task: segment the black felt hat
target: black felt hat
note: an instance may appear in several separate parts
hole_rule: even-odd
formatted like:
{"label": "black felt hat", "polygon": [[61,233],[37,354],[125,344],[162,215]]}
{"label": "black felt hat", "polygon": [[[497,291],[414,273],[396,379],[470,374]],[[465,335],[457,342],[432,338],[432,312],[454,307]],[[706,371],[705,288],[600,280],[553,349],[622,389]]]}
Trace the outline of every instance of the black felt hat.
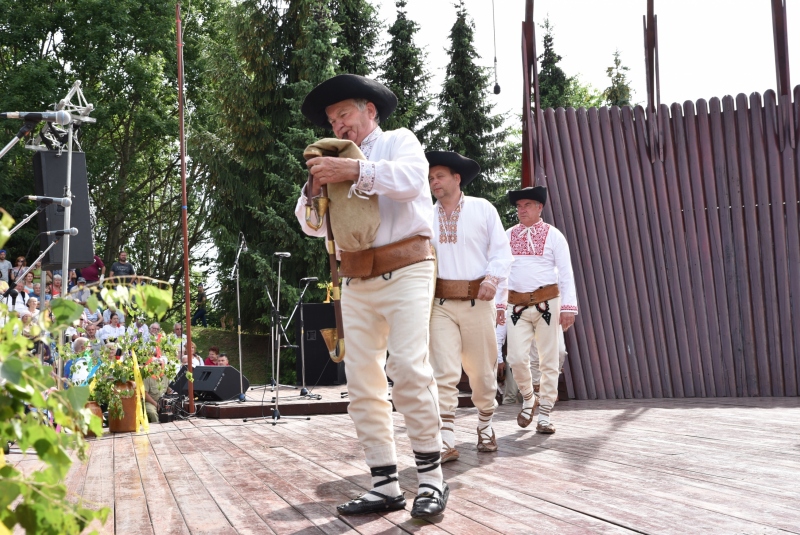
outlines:
{"label": "black felt hat", "polygon": [[547,196],[547,188],[544,186],[538,186],[534,187],[529,187],[519,190],[508,191],[508,197],[512,206],[516,206],[516,203],[521,200],[528,199],[536,201],[543,205],[546,204]]}
{"label": "black felt hat", "polygon": [[379,82],[362,76],[350,74],[342,74],[333,77],[317,85],[306,97],[301,107],[301,112],[313,123],[318,126],[331,128],[325,111],[327,107],[348,99],[365,99],[374,104],[377,110],[379,119],[384,120],[394,111],[398,104],[397,97],[389,88]]}
{"label": "black felt hat", "polygon": [[473,160],[463,156],[457,152],[447,151],[430,151],[425,153],[427,159],[429,163],[430,167],[439,166],[444,166],[450,168],[452,172],[458,173],[461,178],[460,187],[462,189],[469,183],[477,177],[481,170],[479,164]]}

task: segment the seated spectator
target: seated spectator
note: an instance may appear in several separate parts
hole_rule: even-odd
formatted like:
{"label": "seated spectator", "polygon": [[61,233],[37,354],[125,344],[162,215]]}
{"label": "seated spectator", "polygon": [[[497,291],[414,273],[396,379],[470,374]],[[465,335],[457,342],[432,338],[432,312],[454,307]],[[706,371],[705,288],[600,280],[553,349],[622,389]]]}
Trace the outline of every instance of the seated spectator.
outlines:
{"label": "seated spectator", "polygon": [[176,322],[173,326],[173,333],[180,341],[179,347],[178,354],[183,354],[187,351],[185,347],[187,340],[186,336],[182,332],[182,322]]}
{"label": "seated spectator", "polygon": [[87,323],[85,329],[85,338],[87,339],[87,343],[93,352],[93,356],[97,359],[100,355],[100,353],[103,343],[97,336],[98,331],[98,327],[91,323]]}
{"label": "seated spectator", "polygon": [[135,321],[134,325],[129,326],[127,330],[128,334],[131,338],[140,339],[146,342],[150,339],[150,335],[148,327],[145,323],[143,317],[137,317]]}
{"label": "seated spectator", "polygon": [[[204,361],[197,351],[197,346],[193,341],[191,345],[192,349],[192,367],[202,366],[204,365]],[[187,364],[183,359],[182,357],[182,363]],[[184,353],[184,357],[186,356]]]}
{"label": "seated spectator", "polygon": [[222,366],[230,366],[229,362],[228,357],[225,353],[221,353],[219,356],[218,360],[217,365]]}
{"label": "seated spectator", "polygon": [[52,288],[50,294],[52,298],[57,298],[61,296],[62,292],[62,279],[61,275],[54,275],[53,280]]}
{"label": "seated spectator", "polygon": [[70,269],[69,272],[69,277],[67,283],[67,293],[70,293],[77,284],[77,274],[75,269]]}
{"label": "seated spectator", "polygon": [[[41,300],[41,287],[40,283],[36,282],[34,282],[33,286],[33,290],[29,295],[38,299]],[[46,294],[46,301],[49,301],[51,298],[51,296]]]}
{"label": "seated spectator", "polygon": [[33,323],[38,322],[40,312],[38,308],[39,304],[39,300],[35,297],[29,297],[28,302],[28,310],[31,314],[32,318],[31,319]]}
{"label": "seated spectator", "polygon": [[110,324],[110,317],[112,313],[117,314],[119,324],[125,324],[125,314],[118,310],[115,305],[111,304],[108,309],[103,312],[103,318],[104,324]]}
{"label": "seated spectator", "polygon": [[27,268],[27,262],[25,256],[18,256],[11,270],[11,277],[9,282],[12,283],[17,282],[19,277]]}
{"label": "seated spectator", "polygon": [[93,312],[88,308],[84,306],[84,316],[85,314],[87,324],[91,324],[96,326],[98,330],[103,326],[103,317],[102,311],[99,307]]}
{"label": "seated spectator", "polygon": [[105,343],[114,342],[125,335],[125,327],[120,325],[119,317],[117,312],[112,312],[109,317],[109,323],[103,326],[99,333],[98,337]]}
{"label": "seated spectator", "polygon": [[34,276],[32,272],[28,272],[24,280],[24,290],[30,295],[33,291],[34,280]]}
{"label": "seated spectator", "polygon": [[166,359],[158,359],[162,367],[162,371],[160,374],[144,378],[145,402],[145,407],[149,423],[155,423],[159,421],[157,408],[159,401],[168,390],[169,379],[163,369],[166,363]]}
{"label": "seated spectator", "polygon": [[[28,312],[27,302],[29,298],[28,294],[24,290],[24,281],[19,280],[14,287],[5,298],[0,298],[0,302],[5,304],[9,312],[16,312],[18,317],[23,312]],[[5,289],[1,293],[5,294]]]}
{"label": "seated spectator", "polygon": [[80,304],[85,307],[91,295],[91,291],[86,287],[86,280],[81,277],[77,279],[77,283],[70,291],[69,297],[76,302]]}
{"label": "seated spectator", "polygon": [[149,327],[149,335],[150,339],[157,340],[159,335],[160,333],[161,335],[161,328],[159,323],[157,322],[153,322]]}
{"label": "seated spectator", "polygon": [[219,348],[214,346],[214,347],[209,348],[208,353],[208,357],[204,360],[204,364],[208,366],[214,366],[218,365]]}
{"label": "seated spectator", "polygon": [[94,255],[94,262],[89,266],[81,269],[80,275],[84,278],[87,283],[102,282],[106,269],[104,264],[99,256]]}

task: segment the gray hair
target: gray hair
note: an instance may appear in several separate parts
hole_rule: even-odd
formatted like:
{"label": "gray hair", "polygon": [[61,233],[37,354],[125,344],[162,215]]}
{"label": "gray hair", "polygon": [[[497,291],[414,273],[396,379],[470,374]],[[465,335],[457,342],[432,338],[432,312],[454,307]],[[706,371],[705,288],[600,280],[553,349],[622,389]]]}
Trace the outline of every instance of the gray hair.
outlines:
{"label": "gray hair", "polygon": [[[353,99],[355,106],[361,111],[365,111],[366,107],[369,102],[367,99],[362,98]],[[376,124],[380,124],[380,117],[376,106],[376,113],[374,119]]]}

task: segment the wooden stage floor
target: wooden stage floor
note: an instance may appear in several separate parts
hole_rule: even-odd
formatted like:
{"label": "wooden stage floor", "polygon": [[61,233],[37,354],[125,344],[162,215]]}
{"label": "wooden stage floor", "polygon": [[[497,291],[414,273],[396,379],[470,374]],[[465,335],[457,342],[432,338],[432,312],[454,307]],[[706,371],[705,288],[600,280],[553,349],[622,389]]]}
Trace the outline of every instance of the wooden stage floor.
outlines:
{"label": "wooden stage floor", "polygon": [[[800,533],[800,398],[573,401],[558,404],[554,416],[558,433],[548,437],[517,427],[515,417],[520,405],[499,407],[495,420],[500,452],[478,455],[475,449],[476,409],[461,409],[456,421],[460,460],[443,465],[452,492],[445,516],[432,521],[412,520],[407,511],[361,517],[337,517],[335,505],[369,488],[369,476],[348,415],[327,415],[277,424],[205,419],[152,426],[149,435],[108,435],[92,441],[89,462],[73,466],[67,480],[71,496],[114,508],[104,533],[209,534],[423,533],[428,534],[576,534],[580,533],[747,534]],[[409,498],[415,490],[415,470],[402,416],[394,413],[401,483]]]}

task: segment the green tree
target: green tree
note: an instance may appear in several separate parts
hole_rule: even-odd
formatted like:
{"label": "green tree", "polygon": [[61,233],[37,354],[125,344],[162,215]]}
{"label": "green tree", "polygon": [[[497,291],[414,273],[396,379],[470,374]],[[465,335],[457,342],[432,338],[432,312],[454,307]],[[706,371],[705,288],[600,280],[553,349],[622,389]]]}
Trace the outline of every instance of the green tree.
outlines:
{"label": "green tree", "polygon": [[558,64],[563,58],[554,51],[554,26],[550,23],[549,18],[545,18],[544,23],[540,26],[545,32],[543,39],[543,53],[537,58],[540,62],[539,75],[539,95],[540,105],[542,109],[550,108],[567,107],[569,103],[566,97],[570,89],[570,79]]}
{"label": "green tree", "polygon": [[368,0],[332,0],[330,4],[333,20],[339,27],[340,31],[337,45],[342,48],[342,55],[339,61],[337,73],[347,73],[368,76],[375,70],[377,64],[374,51],[379,39],[381,23],[377,16],[377,9]]}
{"label": "green tree", "polygon": [[381,81],[398,96],[398,105],[396,111],[385,121],[382,127],[389,130],[404,127],[414,131],[421,142],[424,142],[424,126],[432,117],[429,111],[431,100],[428,89],[431,74],[425,69],[426,53],[414,43],[414,38],[419,29],[419,25],[407,17],[406,0],[396,0],[397,16],[394,23],[389,27],[388,32],[391,37],[384,51],[385,59],[381,66]]}
{"label": "green tree", "polygon": [[603,94],[599,91],[589,84],[585,84],[581,82],[579,76],[575,75],[569,79],[569,84],[567,92],[564,96],[566,107],[580,108],[601,107],[604,103]]}
{"label": "green tree", "polygon": [[482,170],[481,175],[466,187],[467,194],[493,199],[498,185],[493,179],[504,166],[503,152],[500,148],[506,137],[506,131],[500,128],[505,118],[501,115],[491,115],[493,105],[487,102],[487,96],[491,91],[491,82],[486,68],[479,66],[475,61],[480,58],[474,47],[474,24],[469,18],[463,0],[456,5],[457,17],[449,36],[451,45],[448,51],[450,58],[438,104],[440,115],[433,121],[434,133],[429,145],[430,149],[456,151],[478,162]]}
{"label": "green tree", "polygon": [[614,53],[614,65],[607,68],[607,76],[610,78],[611,84],[603,93],[603,97],[608,106],[631,106],[632,91],[627,77],[628,67],[623,65],[620,58],[620,51],[617,49]]}

